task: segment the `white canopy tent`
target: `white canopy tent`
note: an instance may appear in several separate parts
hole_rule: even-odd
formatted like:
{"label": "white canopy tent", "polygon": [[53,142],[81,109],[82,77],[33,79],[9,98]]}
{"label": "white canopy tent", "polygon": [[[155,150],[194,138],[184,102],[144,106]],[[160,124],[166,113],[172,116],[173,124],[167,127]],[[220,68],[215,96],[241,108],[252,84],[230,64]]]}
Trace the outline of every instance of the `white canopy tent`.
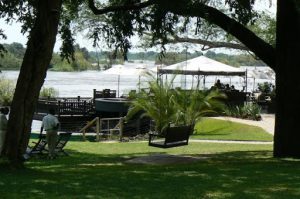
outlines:
{"label": "white canopy tent", "polygon": [[246,71],[238,68],[227,65],[217,61],[211,59],[204,56],[200,56],[192,59],[181,62],[176,64],[170,65],[160,69],[158,69],[158,73],[161,74],[175,74],[194,75],[201,75],[232,76],[244,76],[246,75]]}
{"label": "white canopy tent", "polygon": [[142,64],[129,65],[125,65],[117,64],[119,65],[114,65],[109,69],[106,70],[102,72],[102,74],[106,74],[109,75],[109,74],[118,76],[117,94],[118,98],[119,97],[120,87],[120,77],[123,76],[138,76],[139,78],[139,86],[140,84],[140,77],[149,71],[146,66]]}
{"label": "white canopy tent", "polygon": [[[250,88],[252,92],[256,90],[258,84],[257,83],[269,82],[273,84],[275,84],[275,73],[270,67],[266,66],[241,66],[241,68],[247,71],[247,81]],[[252,85],[252,89],[251,88],[251,84]]]}
{"label": "white canopy tent", "polygon": [[158,75],[160,76],[166,74],[176,74],[187,75],[198,76],[198,85],[199,83],[199,76],[203,76],[203,83],[205,86],[205,77],[208,76],[237,76],[244,77],[245,85],[247,84],[246,72],[247,71],[242,69],[230,66],[211,59],[204,56],[200,56],[195,58],[171,65],[161,68],[158,69]]}

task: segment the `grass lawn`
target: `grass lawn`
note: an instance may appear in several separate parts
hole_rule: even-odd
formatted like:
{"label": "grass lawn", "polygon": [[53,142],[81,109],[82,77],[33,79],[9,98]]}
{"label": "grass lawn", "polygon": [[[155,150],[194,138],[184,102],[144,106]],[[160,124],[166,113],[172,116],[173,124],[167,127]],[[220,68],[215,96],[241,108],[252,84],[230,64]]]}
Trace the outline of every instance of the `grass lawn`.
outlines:
{"label": "grass lawn", "polygon": [[[54,160],[48,160],[44,158],[33,158],[25,164],[26,168],[19,170],[11,170],[0,159],[0,198],[24,198],[28,199],[43,198],[57,199],[108,198],[179,198],[232,198],[236,199],[245,198],[273,198],[277,199],[288,198],[300,198],[300,161],[289,159],[272,159],[272,145],[206,143],[191,142],[188,146],[179,147],[168,149],[163,149],[148,147],[146,142],[109,143],[97,142],[82,142],[80,137],[74,136],[71,141],[67,144],[66,149],[70,156],[62,156]],[[259,128],[221,120],[205,119],[196,126],[198,134],[191,137],[199,139],[250,140],[271,140],[270,135]],[[184,155],[204,158],[196,162],[184,164],[153,165],[133,164],[126,163],[126,160],[141,156],[149,156],[153,154],[161,154]]]}
{"label": "grass lawn", "polygon": [[[111,143],[106,143],[70,141],[66,147],[71,156],[63,156],[53,160],[33,158],[25,164],[27,168],[20,170],[11,170],[0,163],[0,198],[24,198],[28,199],[39,198],[81,198],[164,198],[234,198],[238,199],[245,198],[300,198],[300,161],[277,159],[272,158],[272,145],[267,144],[263,145],[200,143],[191,143],[187,146],[168,149],[160,149],[147,146],[147,142]],[[186,164],[156,165],[128,164],[126,160],[139,156],[147,156],[154,153],[181,154],[207,158],[199,160],[199,162]]]}
{"label": "grass lawn", "polygon": [[273,136],[267,132],[263,129],[259,127],[247,125],[230,121],[214,119],[210,118],[202,118],[204,119],[199,122],[198,122],[196,126],[195,125],[196,134],[191,137],[194,138],[198,139],[219,140],[246,140],[267,141],[273,141]]}

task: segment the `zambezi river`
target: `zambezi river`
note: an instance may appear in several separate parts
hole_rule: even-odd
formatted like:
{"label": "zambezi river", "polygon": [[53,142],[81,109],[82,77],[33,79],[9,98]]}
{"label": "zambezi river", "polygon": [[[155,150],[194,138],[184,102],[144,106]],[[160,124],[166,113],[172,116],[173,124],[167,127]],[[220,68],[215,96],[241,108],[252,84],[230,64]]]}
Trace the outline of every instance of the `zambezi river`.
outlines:
{"label": "zambezi river", "polygon": [[[52,87],[59,92],[59,97],[75,97],[79,96],[84,97],[93,97],[93,89],[100,90],[107,89],[116,90],[118,96],[122,96],[123,94],[127,94],[131,90],[137,90],[147,87],[147,79],[144,75],[130,74],[126,74],[126,70],[121,74],[108,74],[103,71],[94,71],[72,72],[58,72],[48,71],[44,84],[44,87]],[[245,79],[241,77],[206,77],[204,85],[203,78],[194,77],[188,76],[178,76],[175,80],[173,86],[189,89],[196,86],[199,82],[200,89],[209,88],[214,84],[217,79],[220,79],[222,83],[227,84],[234,85],[237,90],[242,90],[245,85]],[[267,81],[272,81],[274,80],[259,79],[247,78],[247,91],[249,92],[257,88],[255,84]],[[16,82],[20,71],[3,71],[0,75],[3,78],[10,79]],[[32,131],[38,131],[40,128],[40,121],[33,121]],[[171,75],[161,77],[165,80],[171,79]]]}

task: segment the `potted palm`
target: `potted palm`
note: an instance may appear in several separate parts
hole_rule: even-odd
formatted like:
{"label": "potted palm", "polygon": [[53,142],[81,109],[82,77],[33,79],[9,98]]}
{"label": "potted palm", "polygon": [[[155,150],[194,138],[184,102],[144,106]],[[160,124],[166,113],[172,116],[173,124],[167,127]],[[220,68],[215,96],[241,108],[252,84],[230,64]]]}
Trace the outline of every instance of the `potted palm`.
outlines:
{"label": "potted palm", "polygon": [[155,77],[148,74],[149,78],[147,90],[143,90],[139,93],[136,96],[132,101],[126,118],[130,118],[138,112],[143,111],[142,116],[148,116],[154,121],[155,132],[162,135],[164,134],[164,130],[173,126],[185,126],[189,129],[193,129],[196,122],[203,116],[223,109],[224,105],[220,99],[226,96],[217,90],[213,91],[198,91],[200,90],[187,91],[180,89],[172,89],[173,82],[176,76],[173,76],[170,81],[165,81],[164,83],[157,81]]}

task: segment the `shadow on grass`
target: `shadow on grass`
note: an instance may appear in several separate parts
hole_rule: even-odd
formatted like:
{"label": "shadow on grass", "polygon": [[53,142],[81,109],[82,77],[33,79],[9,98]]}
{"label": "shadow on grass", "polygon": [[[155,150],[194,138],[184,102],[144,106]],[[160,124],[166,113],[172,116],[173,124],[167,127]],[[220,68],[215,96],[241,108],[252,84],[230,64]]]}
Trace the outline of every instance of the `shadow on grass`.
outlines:
{"label": "shadow on grass", "polygon": [[209,157],[193,164],[178,164],[158,166],[133,164],[125,164],[124,161],[134,157],[148,155],[152,154],[152,152],[146,152],[111,154],[101,154],[85,153],[74,150],[68,150],[73,155],[66,157],[62,157],[52,161],[41,159],[34,159],[26,164],[27,168],[22,170],[12,171],[6,169],[2,167],[0,173],[0,193],[3,198],[40,198],[44,197],[49,198],[234,198],[238,199],[243,198],[300,198],[300,162],[292,162],[271,158],[271,151],[239,151],[214,154],[199,154],[195,155]]}

